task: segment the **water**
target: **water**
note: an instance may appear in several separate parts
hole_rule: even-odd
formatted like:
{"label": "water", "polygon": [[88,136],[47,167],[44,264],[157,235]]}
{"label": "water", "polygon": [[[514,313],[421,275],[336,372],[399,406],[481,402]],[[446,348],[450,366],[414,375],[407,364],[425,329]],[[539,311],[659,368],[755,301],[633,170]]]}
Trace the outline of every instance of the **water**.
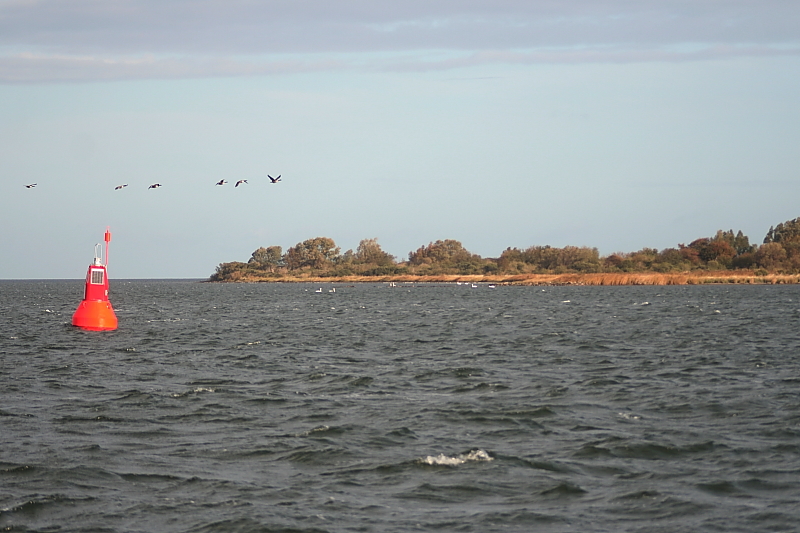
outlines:
{"label": "water", "polygon": [[800,286],[602,287],[539,287],[330,285],[275,284],[221,285],[182,281],[112,281],[111,294],[121,327],[115,332],[83,332],[68,325],[84,289],[79,281],[0,281],[0,529],[12,531],[238,532],[261,531],[325,532],[508,531],[582,532],[795,531],[800,515]]}

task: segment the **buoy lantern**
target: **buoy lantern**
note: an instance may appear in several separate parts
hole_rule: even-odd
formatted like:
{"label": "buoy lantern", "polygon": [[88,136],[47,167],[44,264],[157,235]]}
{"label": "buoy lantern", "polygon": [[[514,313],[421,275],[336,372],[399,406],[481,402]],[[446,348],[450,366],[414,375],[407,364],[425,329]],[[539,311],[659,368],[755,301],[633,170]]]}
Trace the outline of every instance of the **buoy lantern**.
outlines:
{"label": "buoy lantern", "polygon": [[107,229],[104,236],[105,244],[105,263],[102,259],[102,251],[98,252],[102,247],[101,243],[95,246],[95,257],[93,263],[89,266],[86,278],[84,298],[78,307],[72,318],[72,325],[87,330],[97,331],[112,330],[117,329],[118,321],[108,298],[109,290],[109,285],[107,273],[108,255],[108,246],[111,239],[111,232]]}

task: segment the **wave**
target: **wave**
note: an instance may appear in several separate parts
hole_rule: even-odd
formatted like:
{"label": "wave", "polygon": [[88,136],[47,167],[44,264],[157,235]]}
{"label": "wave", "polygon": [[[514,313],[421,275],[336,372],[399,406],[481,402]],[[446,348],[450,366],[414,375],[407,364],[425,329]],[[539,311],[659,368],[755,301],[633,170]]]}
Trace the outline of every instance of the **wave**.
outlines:
{"label": "wave", "polygon": [[419,463],[434,466],[458,466],[470,462],[487,462],[495,460],[485,451],[480,449],[476,449],[466,453],[453,456],[449,456],[442,454],[435,456],[429,456],[419,459]]}

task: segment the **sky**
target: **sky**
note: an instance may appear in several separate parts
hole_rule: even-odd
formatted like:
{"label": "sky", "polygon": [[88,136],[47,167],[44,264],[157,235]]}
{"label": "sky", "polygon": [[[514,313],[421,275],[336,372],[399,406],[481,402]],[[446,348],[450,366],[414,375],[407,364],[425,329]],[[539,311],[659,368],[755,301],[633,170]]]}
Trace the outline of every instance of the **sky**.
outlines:
{"label": "sky", "polygon": [[[279,245],[285,250],[306,239],[330,236],[344,252],[370,237],[399,259],[434,240],[455,239],[482,257],[498,257],[508,246],[595,246],[602,255],[648,248],[664,249],[733,228],[759,244],[771,226],[800,216],[800,1],[783,0],[403,0],[0,0],[0,224],[0,279],[82,279],[108,226],[110,278],[208,278],[221,262],[246,261],[257,247]],[[283,177],[272,185],[266,175]]]}

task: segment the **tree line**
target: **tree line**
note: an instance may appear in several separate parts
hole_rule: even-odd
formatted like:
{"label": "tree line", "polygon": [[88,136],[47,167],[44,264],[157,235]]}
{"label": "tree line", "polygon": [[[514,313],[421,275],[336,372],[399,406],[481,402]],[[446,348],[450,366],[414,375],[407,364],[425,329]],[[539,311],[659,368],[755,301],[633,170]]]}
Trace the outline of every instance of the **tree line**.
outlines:
{"label": "tree line", "polygon": [[770,228],[761,245],[751,245],[748,237],[741,232],[719,230],[714,236],[696,239],[688,244],[661,250],[646,248],[633,252],[600,256],[597,248],[568,246],[561,248],[546,246],[532,246],[524,249],[508,248],[497,258],[484,258],[465,249],[460,241],[449,239],[432,242],[409,253],[407,260],[401,261],[383,250],[375,237],[362,240],[355,251],[351,249],[344,252],[329,237],[318,237],[302,241],[284,252],[281,246],[259,247],[246,262],[221,263],[209,281],[235,281],[245,279],[309,276],[324,277],[408,275],[488,275],[640,272],[664,273],[697,270],[753,270],[757,273],[800,273],[800,217]]}

